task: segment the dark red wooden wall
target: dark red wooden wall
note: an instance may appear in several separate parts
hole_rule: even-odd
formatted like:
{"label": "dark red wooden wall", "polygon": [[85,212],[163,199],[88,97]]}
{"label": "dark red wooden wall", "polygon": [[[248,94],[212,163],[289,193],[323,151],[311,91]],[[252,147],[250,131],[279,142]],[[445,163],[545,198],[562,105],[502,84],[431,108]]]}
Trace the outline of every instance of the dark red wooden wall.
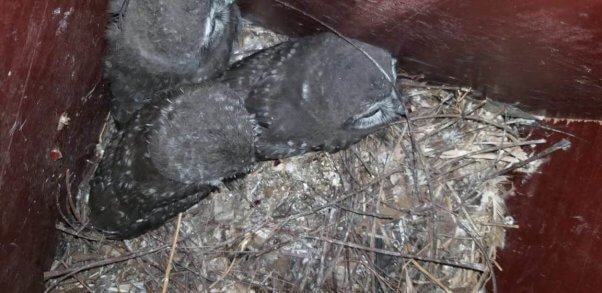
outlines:
{"label": "dark red wooden wall", "polygon": [[[499,262],[505,271],[498,273],[500,277],[499,287],[501,292],[600,292],[602,284],[602,215],[602,122],[557,122],[553,127],[570,131],[584,140],[572,140],[572,148],[566,152],[558,152],[549,157],[537,175],[527,180],[519,179],[517,194],[509,200],[508,205],[511,213],[518,221],[520,229],[510,230],[506,248],[501,251]],[[551,142],[557,142],[561,136],[556,134],[546,138]]]}
{"label": "dark red wooden wall", "polygon": [[[88,157],[93,151],[101,122],[106,115],[106,103],[102,94],[104,89],[101,79],[101,58],[104,44],[103,33],[105,25],[105,1],[65,0],[61,1],[47,0],[22,1],[0,0],[0,292],[38,292],[42,287],[42,271],[48,268],[54,252],[56,230],[54,228],[56,216],[55,207],[56,196],[65,193],[65,173],[68,169],[75,174],[75,187]],[[61,130],[57,130],[59,118],[63,112],[71,119],[70,124]],[[53,150],[62,152],[63,159],[53,160],[50,155]]]}
{"label": "dark red wooden wall", "polygon": [[[49,267],[54,247],[55,197],[65,193],[65,173],[68,169],[74,173],[76,186],[87,160],[93,152],[98,132],[107,111],[105,87],[101,80],[103,40],[106,1],[100,0],[0,0],[0,288],[4,292],[35,292],[41,290],[41,272]],[[386,47],[399,55],[401,67],[411,74],[424,73],[428,79],[473,86],[492,97],[518,103],[524,108],[559,117],[602,119],[602,0],[389,0],[385,1],[351,0],[314,1],[306,0],[285,0],[332,25],[347,35]],[[520,186],[518,195],[511,200],[510,209],[522,228],[509,234],[508,243],[499,260],[505,270],[499,274],[501,292],[596,292],[602,279],[600,231],[602,200],[602,158],[596,146],[602,139],[602,127],[596,123],[575,122],[567,127],[587,140],[575,142],[571,151],[554,154],[538,174]],[[275,0],[239,0],[245,14],[276,29],[292,33],[306,33],[318,29],[319,25],[302,15],[276,4]],[[72,122],[59,131],[57,127],[59,118],[64,111]],[[59,150],[64,158],[54,161],[50,156],[51,150]]]}

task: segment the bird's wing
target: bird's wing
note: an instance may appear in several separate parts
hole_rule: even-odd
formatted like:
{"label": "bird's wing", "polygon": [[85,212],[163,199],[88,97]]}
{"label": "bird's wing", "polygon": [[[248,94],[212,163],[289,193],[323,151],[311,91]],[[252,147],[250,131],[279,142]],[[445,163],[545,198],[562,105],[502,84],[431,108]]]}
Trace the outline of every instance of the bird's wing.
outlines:
{"label": "bird's wing", "polygon": [[295,45],[295,41],[287,41],[272,47],[261,50],[233,64],[222,76],[220,80],[227,83],[230,87],[246,97],[249,93],[257,84],[262,83],[265,78],[269,76],[272,70],[283,65],[291,50]]}

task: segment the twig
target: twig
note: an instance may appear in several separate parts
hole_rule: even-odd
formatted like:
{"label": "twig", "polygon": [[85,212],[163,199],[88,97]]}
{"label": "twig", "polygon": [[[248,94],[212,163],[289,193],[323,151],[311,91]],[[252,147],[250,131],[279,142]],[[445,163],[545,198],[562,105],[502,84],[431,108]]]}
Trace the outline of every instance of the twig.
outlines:
{"label": "twig", "polygon": [[97,242],[102,241],[102,238],[97,238],[90,236],[82,234],[80,232],[70,229],[66,227],[61,223],[60,222],[56,224],[55,228],[60,231],[73,236],[76,237],[88,240]]}
{"label": "twig", "polygon": [[385,215],[373,213],[364,212],[345,207],[339,204],[337,204],[336,207],[348,212],[362,216],[366,216],[375,218],[379,219],[388,220],[394,220],[395,218]]}
{"label": "twig", "polygon": [[446,260],[432,258],[413,255],[390,251],[386,250],[367,247],[352,243],[339,241],[339,240],[325,238],[321,237],[305,236],[305,238],[323,241],[327,241],[332,243],[358,249],[375,252],[381,254],[403,258],[432,263],[455,267],[477,271],[482,272],[487,272],[489,268],[487,268],[481,264],[476,264],[461,262]]}
{"label": "twig", "polygon": [[539,140],[534,140],[519,142],[508,144],[501,144],[497,146],[486,148],[479,150],[467,153],[461,156],[456,157],[449,161],[444,162],[440,167],[447,165],[453,164],[460,161],[465,158],[481,154],[488,153],[505,149],[521,146],[536,144],[542,144],[547,141],[544,139],[537,139]]}
{"label": "twig", "polygon": [[57,271],[49,271],[44,273],[44,279],[45,281],[59,277],[60,277],[55,284],[46,289],[44,292],[49,292],[63,281],[68,278],[78,273],[92,269],[109,265],[129,260],[135,258],[139,257],[159,251],[168,247],[168,245],[164,245],[145,251],[126,255],[118,257],[94,262],[84,266]]}
{"label": "twig", "polygon": [[[480,251],[482,256],[485,260],[485,262],[489,270],[489,274],[492,281],[492,289],[494,293],[497,293],[497,283],[495,273],[493,269],[492,262],[490,257],[481,240],[480,239],[473,220],[470,214],[465,208],[462,198],[459,196],[449,183],[446,185],[459,203],[460,208],[465,215],[467,221],[472,225],[472,229],[471,229],[461,221],[457,221],[458,227],[462,229],[473,240],[473,245],[476,245]],[[485,274],[479,279],[484,280],[487,274]],[[481,288],[482,284],[479,283],[476,288]],[[454,216],[459,217],[453,213],[452,213]],[[476,236],[473,234],[477,234]]]}
{"label": "twig", "polygon": [[447,293],[451,293],[453,292],[438,279],[427,271],[426,269],[419,265],[416,261],[412,259],[410,262],[413,265],[421,272],[425,275],[445,292]]}
{"label": "twig", "polygon": [[520,168],[536,160],[540,159],[553,153],[559,150],[567,150],[572,145],[567,139],[563,139],[539,153],[531,157],[516,164],[496,172],[484,178],[483,181],[484,182],[491,179],[509,172],[518,168]]}
{"label": "twig", "polygon": [[45,281],[65,275],[70,275],[91,269],[121,262],[126,261],[130,259],[142,256],[153,253],[159,251],[168,247],[168,245],[163,245],[152,249],[141,252],[128,254],[123,256],[103,260],[94,262],[83,266],[74,268],[70,268],[62,270],[50,271],[44,272],[44,279]]}
{"label": "twig", "polygon": [[378,177],[366,184],[361,188],[357,190],[349,192],[345,195],[333,201],[312,210],[307,212],[299,213],[288,216],[289,219],[302,217],[310,215],[318,212],[322,210],[336,205],[355,195],[356,195],[368,189],[373,185],[395,174],[404,172],[400,170],[396,170],[383,175]]}
{"label": "twig", "polygon": [[514,142],[518,141],[518,135],[515,131],[504,125],[475,116],[466,116],[455,114],[440,114],[436,115],[421,116],[411,117],[410,120],[430,119],[435,118],[449,118],[464,119],[471,120],[487,124],[506,131],[509,133],[510,137]]}
{"label": "twig", "polygon": [[85,281],[80,278],[76,275],[72,276],[80,283],[80,285],[84,287],[88,292],[93,293],[94,291],[87,285]]}
{"label": "twig", "polygon": [[81,218],[77,210],[73,201],[73,198],[71,190],[71,182],[70,178],[71,173],[69,169],[68,168],[65,172],[65,182],[66,186],[65,186],[67,194],[68,206],[70,208],[71,212],[75,218],[78,223],[82,224]]}
{"label": "twig", "polygon": [[484,223],[476,222],[476,224],[484,226],[491,226],[504,228],[511,229],[517,229],[521,227],[518,225],[507,224],[501,223]]}
{"label": "twig", "polygon": [[457,91],[461,91],[465,92],[472,91],[470,87],[453,86],[443,85],[433,85],[420,82],[412,81],[408,79],[400,79],[400,80],[399,84],[403,86],[420,88],[433,89],[448,90]]}
{"label": "twig", "polygon": [[170,273],[172,268],[173,259],[175,254],[178,238],[179,232],[181,227],[182,213],[179,213],[177,218],[176,227],[174,234],[168,261],[166,268],[164,277],[163,282],[162,293],[166,293],[169,282]]}

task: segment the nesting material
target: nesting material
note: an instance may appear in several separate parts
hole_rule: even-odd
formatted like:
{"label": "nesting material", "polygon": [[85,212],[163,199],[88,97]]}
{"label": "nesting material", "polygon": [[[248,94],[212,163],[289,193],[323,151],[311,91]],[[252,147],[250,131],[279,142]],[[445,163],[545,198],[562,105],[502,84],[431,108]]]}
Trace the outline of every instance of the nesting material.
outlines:
{"label": "nesting material", "polygon": [[[528,160],[532,155],[534,145],[545,141],[528,139],[519,126],[531,120],[509,118],[507,110],[489,111],[488,102],[477,99],[471,90],[451,87],[430,87],[406,81],[404,96],[410,109],[411,127],[403,120],[364,140],[350,149],[333,154],[315,153],[274,162],[264,162],[251,174],[222,188],[182,215],[181,221],[173,220],[161,228],[134,239],[123,241],[109,241],[85,227],[85,204],[74,204],[78,221],[58,224],[64,235],[55,263],[46,275],[48,288],[55,290],[83,288],[96,292],[159,292],[166,285],[169,292],[311,292],[435,292],[472,292],[482,289],[498,266],[495,262],[497,249],[504,246],[505,229],[519,228],[506,211],[504,200],[513,193],[509,171],[534,173],[540,160]],[[246,23],[242,34],[259,35],[249,29],[260,30]],[[280,36],[261,30],[260,34],[269,33],[268,40],[279,41]],[[164,279],[167,267],[171,270],[168,281]],[[179,241],[171,243],[177,233]]]}

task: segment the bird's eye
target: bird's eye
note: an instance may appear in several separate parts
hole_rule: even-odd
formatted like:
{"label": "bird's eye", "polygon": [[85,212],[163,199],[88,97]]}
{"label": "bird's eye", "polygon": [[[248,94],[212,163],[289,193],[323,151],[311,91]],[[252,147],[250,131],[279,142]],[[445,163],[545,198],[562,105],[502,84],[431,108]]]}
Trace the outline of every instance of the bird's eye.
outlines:
{"label": "bird's eye", "polygon": [[375,109],[374,110],[363,115],[362,116],[361,118],[368,118],[375,115],[379,114],[380,111],[381,113],[381,109],[379,108]]}
{"label": "bird's eye", "polygon": [[383,113],[382,109],[380,107],[371,110],[363,114],[350,119],[344,124],[345,128],[360,129],[366,129],[382,125],[384,120],[386,120]]}
{"label": "bird's eye", "polygon": [[209,36],[213,36],[214,32],[215,32],[216,20],[212,20],[214,21],[211,21],[210,32],[209,31]]}
{"label": "bird's eye", "polygon": [[220,6],[212,5],[208,15],[205,21],[205,29],[203,39],[203,46],[207,47],[211,45],[214,41],[219,39],[219,35],[223,32],[229,18],[229,13],[228,6]]}
{"label": "bird's eye", "polygon": [[219,12],[215,13],[211,22],[211,26],[209,35],[213,38],[218,38],[214,35],[221,33],[221,32],[224,28],[225,25],[226,15],[225,16],[226,11],[221,11],[223,12]]}

